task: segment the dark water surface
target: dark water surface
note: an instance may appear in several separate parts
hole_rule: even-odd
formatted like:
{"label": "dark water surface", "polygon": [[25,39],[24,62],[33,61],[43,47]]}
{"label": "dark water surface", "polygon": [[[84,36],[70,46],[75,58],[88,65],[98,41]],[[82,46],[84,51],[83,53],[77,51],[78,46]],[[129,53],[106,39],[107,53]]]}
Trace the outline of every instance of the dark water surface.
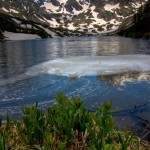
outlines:
{"label": "dark water surface", "polygon": [[[125,124],[133,125],[150,121],[150,80],[149,76],[144,80],[133,79],[138,78],[136,73],[132,74],[111,75],[106,77],[104,76],[85,76],[78,78],[71,78],[47,74],[46,73],[26,77],[25,72],[31,67],[38,64],[58,58],[62,58],[66,56],[95,56],[118,55],[122,55],[139,54],[150,55],[150,39],[134,39],[130,38],[105,36],[106,37],[76,37],[66,38],[50,39],[38,40],[16,41],[1,42],[0,45],[0,113],[4,118],[8,112],[12,116],[18,117],[20,110],[20,105],[30,104],[38,101],[41,107],[45,107],[50,103],[55,101],[54,97],[56,93],[62,92],[70,96],[80,96],[84,99],[84,103],[91,111],[95,111],[93,105],[96,103],[100,103],[107,99],[111,99],[113,102],[113,107],[121,107],[123,111],[114,114],[119,121],[120,125]],[[125,84],[117,83],[125,78],[129,78],[128,82],[123,82]]]}

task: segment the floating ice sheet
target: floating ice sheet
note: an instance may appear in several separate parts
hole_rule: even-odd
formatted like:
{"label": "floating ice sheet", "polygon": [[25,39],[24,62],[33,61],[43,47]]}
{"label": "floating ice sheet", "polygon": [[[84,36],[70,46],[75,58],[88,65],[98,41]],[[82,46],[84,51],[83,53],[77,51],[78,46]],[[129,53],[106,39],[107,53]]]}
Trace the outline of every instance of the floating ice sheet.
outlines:
{"label": "floating ice sheet", "polygon": [[53,60],[46,62],[40,64],[32,67],[26,72],[27,75],[31,75],[32,76],[37,75],[41,73],[55,74],[55,75],[71,77],[91,76],[92,75],[98,76],[101,75],[107,75],[124,73],[129,72],[149,72],[150,70],[150,56],[148,55],[118,55],[114,56],[82,56],[68,57],[60,59]]}
{"label": "floating ice sheet", "polygon": [[61,76],[66,76],[72,79],[76,79],[82,76],[96,76],[100,79],[106,81],[113,79],[112,83],[115,84],[119,84],[123,83],[127,81],[128,82],[146,80],[150,80],[150,56],[148,55],[119,55],[115,56],[84,56],[68,57],[60,59],[57,59],[42,63],[34,66],[28,69],[25,73],[8,79],[4,79],[0,80],[0,85],[12,84],[16,82],[17,81],[23,80],[43,73],[56,75]]}

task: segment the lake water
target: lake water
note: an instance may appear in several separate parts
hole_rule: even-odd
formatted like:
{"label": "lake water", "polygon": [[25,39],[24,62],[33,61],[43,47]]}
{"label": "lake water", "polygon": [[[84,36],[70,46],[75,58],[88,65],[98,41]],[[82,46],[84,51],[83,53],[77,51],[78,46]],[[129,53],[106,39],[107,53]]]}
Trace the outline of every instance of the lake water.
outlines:
{"label": "lake water", "polygon": [[[79,96],[84,99],[84,103],[91,111],[95,110],[94,104],[97,103],[99,104],[107,99],[113,100],[113,107],[120,107],[123,109],[114,115],[119,122],[119,125],[128,125],[132,126],[136,125],[140,128],[140,124],[146,124],[150,119],[149,115],[150,113],[150,76],[149,72],[142,72],[138,71],[134,72],[122,72],[115,74],[115,73],[107,75],[91,74],[86,75],[86,73],[81,76],[77,76],[69,77],[62,74],[58,74],[56,75],[46,71],[47,67],[45,62],[50,62],[57,59],[74,58],[85,56],[90,60],[90,57],[95,59],[95,56],[113,56],[115,60],[116,55],[141,55],[150,56],[150,39],[136,39],[113,36],[99,36],[95,37],[78,37],[36,40],[0,42],[0,113],[5,119],[7,112],[13,117],[18,117],[20,114],[20,106],[34,103],[38,101],[40,106],[43,108],[47,107],[50,103],[55,102],[55,94],[62,92],[69,96]],[[33,69],[35,66],[40,66],[38,72],[34,74],[35,70]],[[40,68],[43,69],[43,65],[39,64],[44,64],[45,70],[40,72]],[[32,75],[28,75],[29,71],[33,73]],[[69,67],[73,70],[74,68]]]}

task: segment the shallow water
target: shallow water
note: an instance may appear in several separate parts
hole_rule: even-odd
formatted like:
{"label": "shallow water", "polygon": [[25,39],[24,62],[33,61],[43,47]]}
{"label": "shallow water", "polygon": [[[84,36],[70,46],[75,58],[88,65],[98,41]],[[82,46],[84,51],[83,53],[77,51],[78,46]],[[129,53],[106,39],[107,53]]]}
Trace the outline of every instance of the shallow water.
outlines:
{"label": "shallow water", "polygon": [[[91,111],[95,110],[94,104],[96,103],[100,104],[103,100],[110,99],[113,101],[113,107],[121,107],[122,109],[119,113],[114,114],[121,125],[129,124],[131,126],[137,125],[140,122],[145,122],[150,121],[149,117],[150,111],[150,70],[143,70],[150,66],[149,62],[150,52],[150,39],[136,39],[120,37],[107,36],[103,37],[98,37],[76,37],[52,39],[19,41],[9,41],[0,43],[0,114],[5,118],[7,112],[14,117],[20,116],[20,105],[32,104],[38,101],[40,106],[43,108],[47,107],[51,102],[55,102],[55,94],[61,92],[62,92],[69,96],[80,96],[84,99],[84,103]],[[108,59],[107,73],[110,69],[108,66],[114,61],[110,61],[109,57],[114,59],[115,61],[118,59],[118,55],[123,55],[117,64],[120,65],[125,60],[124,70],[118,72],[113,68],[111,68],[112,73],[106,74],[102,74],[92,71],[94,70],[88,72],[88,63],[91,64],[93,58],[97,57],[98,59],[103,58],[103,62]],[[55,71],[52,71],[51,62],[58,60],[65,60],[69,57],[69,61],[73,63],[68,68],[74,72],[70,76],[65,74],[68,67],[63,65],[63,73],[54,66]],[[82,74],[80,74],[82,59],[84,57],[88,58],[83,66]],[[77,61],[79,64],[74,66],[73,58],[82,58]],[[125,55],[134,56],[135,58],[131,57],[130,61],[126,60]],[[136,56],[144,56],[143,60],[136,59]],[[137,66],[141,60],[142,67]],[[47,70],[51,67],[51,71]],[[129,68],[126,68],[127,63]],[[87,68],[86,71],[83,69]],[[56,64],[58,68],[58,63]],[[135,60],[135,62],[131,60]]]}

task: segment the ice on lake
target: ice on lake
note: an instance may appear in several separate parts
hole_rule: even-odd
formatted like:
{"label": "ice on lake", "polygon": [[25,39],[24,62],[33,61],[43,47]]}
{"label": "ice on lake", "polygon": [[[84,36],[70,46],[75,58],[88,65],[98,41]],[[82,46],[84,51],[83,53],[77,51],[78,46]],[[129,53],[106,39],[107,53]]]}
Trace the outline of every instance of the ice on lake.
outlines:
{"label": "ice on lake", "polygon": [[25,73],[28,75],[34,76],[39,74],[42,73],[53,74],[61,76],[73,77],[90,76],[94,75],[95,76],[104,75],[108,75],[124,73],[129,72],[149,72],[150,70],[150,56],[146,55],[117,55],[115,56],[79,56],[60,58],[62,59],[57,59],[42,63],[34,66],[28,69],[29,70]]}

